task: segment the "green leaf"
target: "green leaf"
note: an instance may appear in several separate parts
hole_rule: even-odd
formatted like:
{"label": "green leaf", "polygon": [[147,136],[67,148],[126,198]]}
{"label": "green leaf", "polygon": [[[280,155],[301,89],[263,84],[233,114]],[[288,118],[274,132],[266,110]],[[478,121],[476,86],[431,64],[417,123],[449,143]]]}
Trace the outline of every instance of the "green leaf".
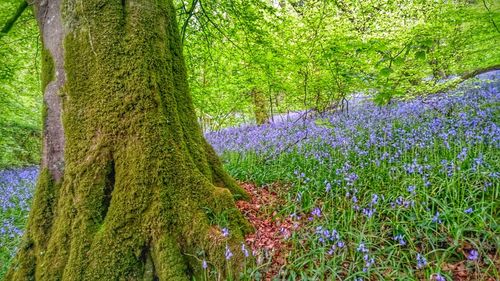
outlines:
{"label": "green leaf", "polygon": [[415,58],[419,60],[425,60],[426,56],[426,52],[422,50],[415,53]]}
{"label": "green leaf", "polygon": [[380,75],[384,76],[388,76],[394,71],[391,68],[387,67],[382,69],[381,68]]}
{"label": "green leaf", "polygon": [[405,60],[403,58],[399,57],[395,59],[394,62],[395,65],[400,66],[404,64]]}

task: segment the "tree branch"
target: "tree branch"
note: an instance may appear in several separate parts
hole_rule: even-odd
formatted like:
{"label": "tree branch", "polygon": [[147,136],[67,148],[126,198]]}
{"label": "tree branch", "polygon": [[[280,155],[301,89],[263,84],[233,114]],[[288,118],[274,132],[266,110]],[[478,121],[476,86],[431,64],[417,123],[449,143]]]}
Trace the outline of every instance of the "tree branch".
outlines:
{"label": "tree branch", "polygon": [[461,81],[462,79],[462,82],[466,80],[474,77],[481,74],[492,71],[496,70],[500,70],[500,64],[496,64],[498,65],[487,66],[489,67],[480,68],[470,72],[463,74],[460,78]]}
{"label": "tree branch", "polygon": [[28,4],[27,2],[23,0],[19,6],[18,7],[14,15],[6,22],[4,26],[0,31],[0,40],[10,31],[15,23],[19,18],[28,6]]}
{"label": "tree branch", "polygon": [[181,44],[184,45],[185,38],[187,26],[188,26],[189,22],[193,15],[197,4],[198,4],[198,0],[193,0],[193,1],[189,10],[190,11],[186,11],[188,15],[187,16],[186,20],[185,20],[181,30]]}
{"label": "tree branch", "polygon": [[460,76],[456,78],[446,82],[438,84],[434,86],[423,91],[421,91],[416,95],[427,95],[447,92],[457,87],[458,85],[467,80],[475,77],[478,75],[492,71],[496,70],[500,70],[500,64],[495,64],[497,65],[493,65],[481,68],[468,72],[464,73]]}
{"label": "tree branch", "polygon": [[495,28],[498,33],[500,33],[500,30],[496,23],[491,15],[491,11],[489,7],[487,5],[486,0],[483,0],[483,4],[486,9],[488,12],[490,19],[491,22]]}

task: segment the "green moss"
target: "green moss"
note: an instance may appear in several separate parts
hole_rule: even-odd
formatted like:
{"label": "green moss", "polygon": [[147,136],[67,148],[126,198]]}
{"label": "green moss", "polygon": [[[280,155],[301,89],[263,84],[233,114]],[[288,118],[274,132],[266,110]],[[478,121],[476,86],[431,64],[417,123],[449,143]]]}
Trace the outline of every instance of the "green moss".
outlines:
{"label": "green moss", "polygon": [[55,79],[55,68],[54,61],[50,52],[48,49],[43,48],[41,54],[42,58],[41,71],[41,85],[42,91],[45,91],[45,89],[49,83]]}
{"label": "green moss", "polygon": [[[12,268],[13,276],[34,276],[38,280],[188,280],[202,274],[200,259],[205,258],[223,273],[228,267],[224,255],[226,244],[230,245],[235,255],[231,264],[232,274],[236,274],[243,257],[238,249],[243,241],[243,234],[251,228],[236,208],[233,197],[238,196],[244,198],[248,196],[224,170],[214,151],[204,139],[196,119],[188,87],[173,4],[153,1],[140,5],[131,5],[127,2],[111,2],[104,4],[98,0],[85,1],[85,5],[72,6],[72,0],[66,0],[62,3],[64,20],[70,31],[64,39],[66,83],[64,87],[63,112],[63,123],[65,130],[65,171],[63,183],[51,195],[43,193],[41,202],[50,202],[50,227],[42,220],[33,220],[33,228],[29,228],[28,237],[46,232],[45,240],[27,248],[35,269],[30,271],[17,267]],[[206,208],[225,215],[232,234],[229,239],[224,239],[207,217]],[[32,212],[36,218],[47,208],[40,202]],[[21,251],[18,256],[19,264],[27,261]],[[49,78],[50,68],[44,68]],[[10,276],[9,280],[20,280]]]}
{"label": "green moss", "polygon": [[269,117],[267,103],[266,99],[264,95],[260,90],[254,89],[252,92],[252,97],[254,108],[254,113],[257,125],[258,124],[264,124],[269,122]]}

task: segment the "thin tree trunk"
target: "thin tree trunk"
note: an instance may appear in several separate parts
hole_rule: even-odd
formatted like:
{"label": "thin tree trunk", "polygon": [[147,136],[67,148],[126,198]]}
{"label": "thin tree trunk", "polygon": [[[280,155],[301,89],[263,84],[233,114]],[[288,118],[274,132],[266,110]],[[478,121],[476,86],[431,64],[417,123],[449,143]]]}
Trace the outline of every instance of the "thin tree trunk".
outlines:
{"label": "thin tree trunk", "polygon": [[261,125],[269,122],[269,115],[265,97],[263,93],[257,89],[253,89],[251,94],[253,103],[255,120],[257,124]]}
{"label": "thin tree trunk", "polygon": [[[212,147],[207,143],[198,124],[188,88],[180,38],[172,1],[115,0],[111,1],[89,0],[38,0],[35,6],[45,49],[43,58],[44,114],[44,144],[42,168],[25,236],[16,258],[7,275],[6,280],[185,280],[202,274],[201,259],[221,272],[230,267],[235,275],[243,257],[240,248],[244,233],[251,228],[235,207],[233,197],[248,198],[246,194],[224,170]],[[234,255],[228,267],[224,255],[227,244]],[[225,217],[227,225],[217,226],[214,217]],[[230,237],[222,237],[220,227],[230,228]]]}

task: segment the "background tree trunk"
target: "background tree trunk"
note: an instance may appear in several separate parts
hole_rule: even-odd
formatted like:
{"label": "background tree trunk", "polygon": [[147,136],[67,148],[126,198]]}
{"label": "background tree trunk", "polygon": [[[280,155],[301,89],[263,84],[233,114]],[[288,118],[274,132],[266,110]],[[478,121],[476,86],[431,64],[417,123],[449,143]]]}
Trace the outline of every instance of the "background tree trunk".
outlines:
{"label": "background tree trunk", "polygon": [[[36,0],[35,7],[45,49],[43,57],[44,119],[44,143],[42,167],[26,233],[16,258],[5,280],[187,280],[202,273],[201,260],[206,259],[210,265],[222,272],[225,268],[238,267],[243,258],[240,248],[244,233],[251,229],[235,206],[233,197],[247,198],[246,194],[224,170],[212,147],[205,140],[197,121],[188,88],[185,67],[172,1],[138,0]],[[231,236],[223,238],[217,224],[225,220]],[[228,267],[224,255],[227,244],[234,255]]]}
{"label": "background tree trunk", "polygon": [[256,120],[256,124],[260,125],[264,124],[269,123],[269,117],[268,108],[266,103],[266,99],[263,93],[256,88],[254,88],[251,93],[254,110],[254,115]]}

